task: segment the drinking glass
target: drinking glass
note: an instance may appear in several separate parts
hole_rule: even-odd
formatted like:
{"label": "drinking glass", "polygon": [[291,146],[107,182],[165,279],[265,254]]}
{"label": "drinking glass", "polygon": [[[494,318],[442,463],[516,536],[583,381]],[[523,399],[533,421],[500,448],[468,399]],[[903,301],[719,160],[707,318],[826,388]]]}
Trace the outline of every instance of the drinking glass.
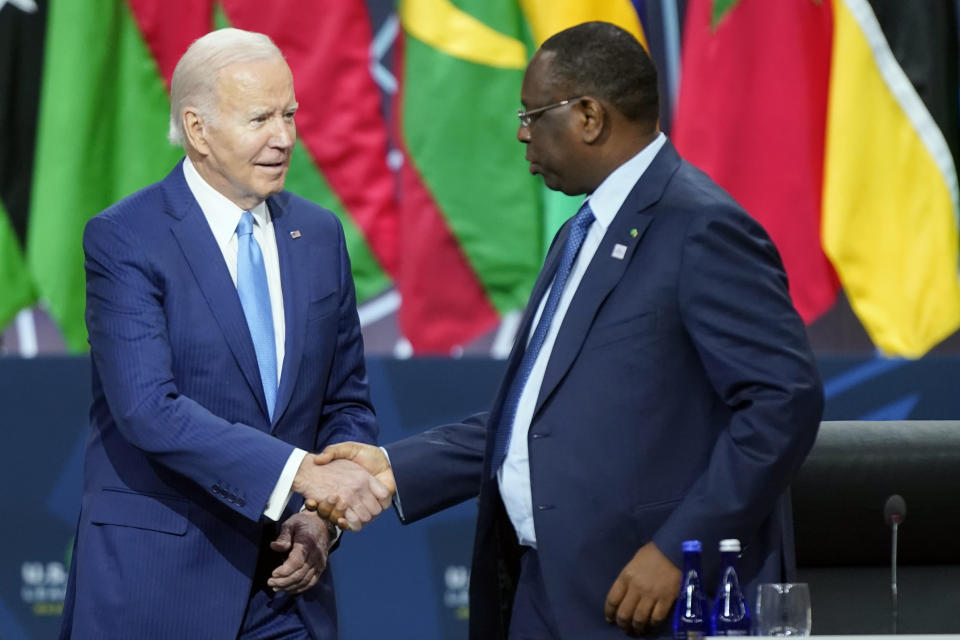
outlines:
{"label": "drinking glass", "polygon": [[761,636],[806,636],[810,635],[812,621],[809,588],[806,583],[764,583],[759,586],[754,618],[754,634]]}

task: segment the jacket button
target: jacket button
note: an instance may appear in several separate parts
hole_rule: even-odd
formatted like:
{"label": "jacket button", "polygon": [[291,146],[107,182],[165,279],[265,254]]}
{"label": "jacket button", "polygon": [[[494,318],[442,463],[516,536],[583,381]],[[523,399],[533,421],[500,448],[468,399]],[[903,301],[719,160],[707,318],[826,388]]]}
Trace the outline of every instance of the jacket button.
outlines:
{"label": "jacket button", "polygon": [[212,485],[212,491],[214,494],[219,496],[222,495],[222,491],[221,487],[217,484]]}
{"label": "jacket button", "polygon": [[246,503],[245,499],[241,498],[238,498],[236,503],[238,506],[243,507]]}

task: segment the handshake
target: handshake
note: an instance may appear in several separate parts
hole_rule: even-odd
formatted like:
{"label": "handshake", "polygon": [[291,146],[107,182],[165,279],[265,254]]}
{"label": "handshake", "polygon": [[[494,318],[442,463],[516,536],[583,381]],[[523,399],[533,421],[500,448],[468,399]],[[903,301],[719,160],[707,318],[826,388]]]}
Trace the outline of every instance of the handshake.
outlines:
{"label": "handshake", "polygon": [[358,531],[388,507],[396,490],[393,474],[387,457],[379,447],[355,442],[347,442],[329,446],[319,455],[307,454],[303,460],[293,481],[292,489],[305,497],[305,508],[345,530]]}

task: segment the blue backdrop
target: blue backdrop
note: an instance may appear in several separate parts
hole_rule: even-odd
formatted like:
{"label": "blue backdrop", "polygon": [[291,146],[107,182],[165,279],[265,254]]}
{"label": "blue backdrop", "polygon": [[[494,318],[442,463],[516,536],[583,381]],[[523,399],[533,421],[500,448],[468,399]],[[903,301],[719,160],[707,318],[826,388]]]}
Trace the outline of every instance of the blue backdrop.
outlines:
{"label": "blue backdrop", "polygon": [[[6,640],[53,638],[58,628],[73,532],[80,499],[81,460],[87,429],[90,377],[87,358],[65,357],[30,360],[0,359],[0,493],[0,513],[3,517],[0,551],[0,638]],[[466,637],[467,590],[475,504],[468,502],[414,525],[402,528],[392,513],[386,514],[359,534],[347,534],[331,563],[336,575],[343,640],[389,637],[401,640],[453,640]],[[826,419],[957,419],[960,415],[960,394],[956,394],[960,357],[943,356],[916,361],[834,357],[820,359],[827,396]],[[483,410],[494,396],[504,362],[486,359],[399,360],[370,357],[368,364],[371,387],[384,442]]]}

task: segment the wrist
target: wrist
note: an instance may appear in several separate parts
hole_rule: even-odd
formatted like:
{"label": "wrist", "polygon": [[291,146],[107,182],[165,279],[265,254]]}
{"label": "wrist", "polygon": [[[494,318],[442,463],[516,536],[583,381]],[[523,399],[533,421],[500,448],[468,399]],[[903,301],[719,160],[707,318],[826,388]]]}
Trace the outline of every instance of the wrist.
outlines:
{"label": "wrist", "polygon": [[313,462],[313,454],[307,453],[301,462],[294,477],[290,488],[295,492],[303,495],[308,483],[306,479],[310,469],[315,466]]}

